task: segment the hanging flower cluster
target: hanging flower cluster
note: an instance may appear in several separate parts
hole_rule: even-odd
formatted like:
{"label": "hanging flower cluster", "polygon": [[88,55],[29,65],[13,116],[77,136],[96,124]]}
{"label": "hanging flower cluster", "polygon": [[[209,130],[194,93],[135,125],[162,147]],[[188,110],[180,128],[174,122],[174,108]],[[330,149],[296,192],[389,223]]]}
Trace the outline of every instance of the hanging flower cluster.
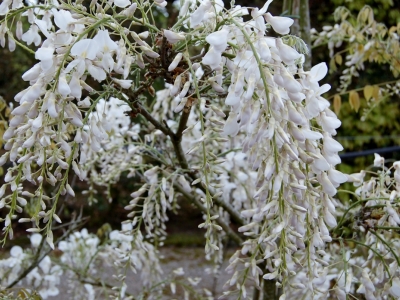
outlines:
{"label": "hanging flower cluster", "polygon": [[[339,203],[334,197],[340,184],[349,178],[334,168],[341,161],[337,153],[344,149],[334,138],[341,123],[329,108],[329,102],[321,96],[331,88],[329,84],[319,84],[327,72],[327,64],[321,63],[308,70],[302,68],[308,49],[302,40],[289,34],[293,19],[269,14],[270,0],[260,9],[234,6],[227,10],[221,0],[184,1],[176,24],[167,30],[157,28],[148,16],[149,6],[166,6],[166,1],[146,1],[141,4],[127,0],[92,2],[88,8],[78,1],[74,5],[52,1],[46,5],[26,6],[15,0],[0,4],[0,15],[6,15],[0,23],[0,42],[13,50],[15,44],[35,45],[36,65],[24,73],[23,79],[31,85],[14,97],[18,105],[13,109],[9,127],[4,135],[6,153],[0,158],[0,165],[11,162],[0,190],[0,208],[7,209],[3,232],[12,237],[12,225],[29,201],[36,213],[30,218],[19,218],[19,222],[34,222],[29,232],[45,232],[47,243],[54,248],[52,222],[62,222],[54,210],[65,194],[75,197],[70,174],[91,184],[87,192],[93,200],[96,189],[94,184],[108,186],[118,181],[124,171],[140,187],[131,194],[132,199],[125,209],[130,211],[121,231],[112,232],[107,252],[119,268],[131,267],[140,272],[146,287],[161,280],[157,246],[162,246],[165,237],[169,211],[177,209],[177,194],[195,204],[205,217],[199,227],[205,229],[207,256],[217,264],[222,261],[223,239],[227,236],[241,244],[241,250],[234,254],[227,270],[233,274],[227,285],[227,295],[236,292],[243,298],[247,298],[246,283],[251,278],[258,287],[273,281],[287,299],[296,294],[324,297],[329,293],[349,293],[353,288],[322,289],[335,277],[328,276],[332,259],[324,250],[332,249],[335,263],[339,252],[330,230],[336,227]],[[61,261],[66,264],[79,266],[98,246],[99,240],[81,231],[59,245],[64,254]],[[373,285],[366,270],[362,275],[364,288],[372,293]],[[127,286],[120,275],[119,299],[124,298]],[[165,89],[155,91],[155,81],[161,77],[165,82]],[[20,18],[26,16],[30,29],[23,33]],[[55,192],[47,195],[44,188],[47,183],[55,187]],[[74,256],[77,247],[87,248],[82,257]],[[37,185],[34,192],[25,189],[25,181]],[[241,225],[235,233],[229,225],[231,221]],[[92,288],[86,285],[87,292],[93,297]],[[272,38],[271,30],[279,36]]]}
{"label": "hanging flower cluster", "polygon": [[[326,299],[330,293],[340,299],[346,299],[346,295],[362,295],[367,299],[384,299],[391,296],[396,299],[400,296],[399,263],[399,257],[396,250],[400,244],[400,240],[394,231],[398,230],[400,222],[398,209],[399,205],[400,177],[399,169],[400,163],[395,161],[390,168],[386,167],[385,159],[376,153],[373,168],[374,169],[349,175],[349,180],[356,188],[354,201],[345,206],[337,202],[339,221],[334,233],[340,231],[343,224],[350,221],[349,227],[352,231],[352,235],[348,238],[344,237],[336,238],[337,243],[330,244],[325,251],[318,251],[324,260],[331,263],[321,267],[318,272],[320,276],[313,281],[320,293],[316,299]],[[293,282],[302,283],[307,275],[303,272],[299,272]],[[288,296],[293,297],[304,295],[303,291],[292,290]],[[336,283],[333,289],[329,284],[333,279]],[[338,257],[334,257],[334,253],[338,253]]]}
{"label": "hanging flower cluster", "polygon": [[[205,40],[209,46],[202,60],[203,68],[208,66],[216,75],[207,79],[215,94],[228,93],[223,103],[229,107],[228,118],[224,121],[224,113],[207,105],[200,107],[204,112],[204,128],[199,124],[203,121],[193,116],[189,124],[194,137],[188,135],[184,141],[190,145],[186,147],[191,156],[198,145],[208,141],[214,146],[215,140],[227,137],[233,138],[234,145],[219,145],[218,149],[242,148],[243,154],[238,156],[231,153],[225,157],[234,163],[233,156],[239,158],[239,164],[255,171],[239,173],[238,179],[231,172],[230,162],[224,163],[226,176],[215,174],[214,179],[223,182],[229,177],[232,183],[223,185],[225,198],[229,198],[229,190],[236,190],[235,197],[231,200],[237,209],[244,209],[241,216],[251,221],[238,230],[253,238],[246,241],[242,254],[259,252],[267,261],[269,273],[265,275],[264,279],[287,278],[287,273],[299,271],[291,257],[303,255],[302,260],[312,261],[308,268],[316,271],[322,262],[316,252],[331,240],[328,228],[336,226],[334,195],[339,184],[346,181],[347,177],[333,168],[341,161],[337,153],[344,148],[333,139],[340,122],[329,108],[329,102],[320,96],[331,87],[326,84],[321,86],[317,83],[327,74],[326,64],[320,64],[307,71],[302,70],[303,55],[286,43],[294,41],[299,49],[305,48],[295,37],[275,38],[266,36],[267,25],[280,34],[288,33],[293,20],[282,17],[274,17],[267,12],[270,1],[260,10],[252,9],[252,21],[244,22],[241,17],[249,13],[246,8],[234,7],[227,16],[221,11],[222,19],[226,20],[219,30],[208,34]],[[218,22],[203,12],[198,16],[198,12],[207,9],[207,2],[204,2],[189,15],[188,26],[194,28],[200,25],[213,28]],[[175,112],[181,110],[188,101],[184,85],[177,78],[170,90],[176,104]],[[248,179],[250,174],[254,174],[252,181],[256,192],[248,195],[238,182]],[[255,255],[253,260],[245,263],[252,265],[252,275],[256,281],[258,274],[266,272],[255,266],[261,262]],[[160,92],[158,104],[166,109],[159,116],[168,110],[168,92]],[[242,281],[237,278],[249,272],[244,269],[235,273],[231,285]],[[234,270],[241,259],[235,259],[229,269]],[[194,88],[193,95],[205,86],[199,81],[199,88]],[[192,72],[194,86],[198,79]],[[195,73],[202,66],[193,66]],[[179,95],[180,89],[175,87],[181,87],[185,94]],[[241,285],[241,292],[245,295],[245,287]],[[310,271],[308,275],[314,274],[310,280],[318,274]],[[284,245],[286,252],[278,251]],[[212,11],[218,11],[219,3]],[[248,201],[248,197],[254,197],[254,201]],[[250,183],[247,190],[253,190]],[[207,162],[213,167],[212,161]],[[220,125],[220,130],[214,129]]]}
{"label": "hanging flower cluster", "polygon": [[[109,136],[115,128],[127,124],[111,124],[106,117],[107,109],[100,108],[98,104],[104,102],[103,97],[110,97],[110,91],[97,96],[93,88],[86,83],[88,76],[100,82],[108,78],[115,86],[116,93],[119,88],[129,88],[133,80],[126,80],[132,61],[136,60],[132,54],[127,54],[123,35],[119,41],[113,41],[107,28],[97,30],[92,38],[87,38],[88,33],[93,33],[96,28],[107,21],[99,15],[88,17],[74,13],[73,9],[63,9],[55,3],[43,9],[38,7],[22,7],[13,13],[7,14],[5,21],[1,23],[4,41],[6,32],[9,41],[20,40],[40,47],[35,51],[35,58],[40,62],[23,74],[23,79],[32,85],[17,95],[14,100],[20,104],[11,113],[12,117],[9,126],[3,137],[6,142],[4,148],[9,151],[1,158],[1,165],[8,160],[16,164],[8,170],[5,178],[6,184],[2,188],[2,195],[9,185],[13,194],[1,200],[6,204],[11,204],[12,208],[6,219],[10,219],[16,208],[18,212],[27,202],[26,197],[35,198],[43,211],[33,219],[38,223],[42,218],[49,225],[53,219],[59,220],[52,209],[46,211],[45,201],[53,200],[57,203],[59,196],[68,193],[74,197],[74,192],[68,182],[68,174],[71,168],[81,180],[86,178],[87,172],[83,166],[93,154],[102,150],[104,144],[109,142]],[[6,26],[9,18],[14,18],[23,12],[27,13],[30,29],[23,34],[21,25],[17,25],[15,36]],[[45,181],[54,186],[59,180],[61,184],[59,193],[51,199],[41,191]],[[38,185],[35,194],[26,193],[22,195],[18,184],[25,180]],[[137,4],[132,4],[121,13],[127,18],[133,15]],[[5,232],[12,235],[11,223],[6,221]],[[8,12],[7,2],[2,2],[3,14]],[[39,166],[40,170],[33,170],[32,164]],[[82,99],[83,90],[90,94]],[[87,9],[80,4],[81,13]],[[52,244],[52,237],[49,233],[48,240]],[[42,43],[40,33],[46,38]],[[121,7],[116,2],[114,6]],[[111,98],[110,103],[116,100]],[[96,113],[90,113],[96,109]]]}

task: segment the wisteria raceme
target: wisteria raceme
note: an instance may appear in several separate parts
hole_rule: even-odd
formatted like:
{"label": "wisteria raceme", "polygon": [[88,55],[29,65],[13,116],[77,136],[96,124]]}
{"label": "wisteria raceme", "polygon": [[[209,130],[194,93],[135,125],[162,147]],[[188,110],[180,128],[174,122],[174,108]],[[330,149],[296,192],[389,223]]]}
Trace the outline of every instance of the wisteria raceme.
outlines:
{"label": "wisteria raceme", "polygon": [[[274,208],[279,205],[279,193],[284,190],[285,200],[289,202],[287,207],[286,220],[282,220],[282,228],[293,223],[293,214],[298,218],[293,225],[295,238],[301,240],[305,232],[301,225],[308,208],[321,204],[315,201],[331,202],[330,196],[337,194],[335,187],[348,179],[334,168],[339,159],[336,153],[342,149],[330,136],[335,133],[334,129],[340,126],[340,122],[328,108],[329,103],[319,96],[330,87],[326,86],[319,87],[318,82],[326,75],[327,69],[323,64],[316,66],[308,72],[296,68],[290,72],[286,69],[294,66],[294,60],[302,56],[294,50],[282,43],[281,39],[266,38],[263,34],[261,39],[269,39],[271,52],[275,53],[276,59],[269,58],[265,63],[270,63],[268,73],[261,79],[260,70],[261,54],[251,49],[250,44],[257,44],[254,40],[246,40],[246,32],[233,24],[209,35],[206,40],[211,46],[202,61],[213,69],[221,68],[226,64],[230,64],[228,68],[232,75],[231,85],[226,88],[229,92],[225,103],[232,107],[222,133],[233,137],[240,131],[248,133],[242,145],[248,156],[254,170],[261,174],[265,173],[268,180],[257,180],[260,190],[261,198],[257,199],[258,208],[252,209],[252,214],[256,216],[258,222]],[[314,207],[316,221],[313,225],[319,236],[319,223],[325,230],[324,241],[331,241],[324,222],[335,227],[334,206],[329,205],[333,211],[325,210],[323,219],[319,218]],[[240,59],[222,62],[222,52],[226,51],[235,52],[227,49],[227,36],[231,43],[236,43]],[[308,124],[315,117],[319,117],[323,120],[317,122],[322,126],[326,127],[330,126],[331,133],[326,133],[322,143],[316,143],[324,137],[317,131],[313,131]],[[307,181],[305,166],[311,162],[315,174]],[[285,53],[283,57],[279,57],[279,48],[290,48],[289,54]],[[268,157],[274,157],[274,151],[280,153],[284,149],[283,155],[271,161]],[[312,180],[320,180],[321,186],[316,188]],[[291,137],[286,134],[288,128],[296,133]],[[311,196],[304,192],[307,188],[315,191]],[[285,170],[287,174],[275,173],[275,169]],[[302,80],[297,80],[292,76],[298,72]],[[263,113],[251,111],[252,106],[256,107]],[[244,92],[244,85],[243,78],[249,78]],[[278,63],[278,67],[274,73],[270,70]],[[324,242],[320,241],[316,247],[324,247]],[[274,218],[278,211],[274,210],[270,217]],[[321,199],[320,192],[329,194]],[[277,239],[280,233],[278,229],[274,234]],[[270,161],[268,167],[261,163],[266,161]],[[272,185],[274,194],[268,195]],[[276,130],[278,134],[276,139],[272,139]],[[297,175],[288,178],[288,173]],[[265,201],[268,197],[273,200],[271,202]],[[250,122],[251,115],[257,115]],[[159,101],[167,104],[164,98]],[[288,190],[283,189],[285,182]],[[306,105],[301,105],[304,98]],[[260,203],[265,203],[266,210]],[[293,159],[297,163],[290,163]],[[306,152],[313,153],[308,156]],[[264,235],[269,235],[265,230]],[[291,62],[292,66],[286,66]],[[327,115],[333,120],[327,119]],[[308,203],[307,197],[311,198]]]}
{"label": "wisteria raceme", "polygon": [[[316,299],[326,299],[330,292],[328,282],[333,279],[338,283],[333,292],[338,299],[345,299],[347,294],[364,294],[365,299],[375,299],[387,297],[399,298],[399,272],[398,268],[399,262],[396,250],[400,241],[388,231],[378,231],[384,228],[397,228],[399,224],[397,194],[399,190],[399,179],[396,174],[398,162],[394,162],[390,169],[384,165],[384,158],[375,153],[375,163],[376,171],[371,172],[371,176],[368,180],[364,179],[365,171],[355,174],[350,174],[349,177],[356,187],[357,200],[351,208],[363,206],[360,211],[355,210],[351,212],[349,208],[337,202],[335,204],[340,211],[340,215],[338,227],[353,214],[359,219],[354,225],[354,229],[367,234],[362,238],[351,237],[348,241],[363,245],[366,250],[345,248],[342,244],[331,243],[324,252],[320,250],[317,252],[323,260],[333,261],[332,254],[338,251],[343,251],[344,255],[335,267],[320,266],[318,271],[319,277],[312,282],[317,286],[320,294]],[[301,271],[297,273],[295,281],[303,282],[305,274]],[[287,296],[296,297],[304,293],[293,290]],[[383,255],[374,255],[378,253]]]}
{"label": "wisteria raceme", "polygon": [[[0,25],[0,42],[13,50],[16,42],[35,46],[35,57],[39,62],[21,76],[31,85],[14,97],[18,105],[11,112],[12,117],[4,136],[6,153],[0,159],[1,164],[11,161],[1,191],[0,207],[7,210],[3,232],[12,237],[12,224],[30,200],[38,211],[30,218],[20,218],[20,222],[34,222],[30,232],[43,232],[49,245],[54,249],[52,222],[62,222],[55,210],[63,195],[75,196],[72,174],[89,184],[87,191],[91,204],[96,201],[96,185],[109,187],[123,176],[137,180],[126,209],[129,213],[121,231],[113,231],[105,251],[121,269],[129,266],[141,272],[142,280],[149,287],[161,279],[157,248],[164,243],[169,212],[178,208],[178,195],[193,202],[204,215],[204,222],[198,226],[205,229],[207,257],[218,265],[222,262],[223,240],[227,236],[242,246],[234,255],[227,270],[233,273],[225,294],[237,293],[246,299],[246,282],[252,279],[258,287],[272,280],[282,292],[281,298],[306,297],[324,299],[334,295],[342,300],[356,289],[368,298],[399,294],[398,264],[389,253],[385,256],[390,262],[371,255],[364,263],[367,268],[362,272],[356,268],[363,259],[339,248],[337,236],[332,234],[348,212],[335,197],[339,185],[349,180],[359,187],[356,194],[364,199],[377,191],[377,181],[364,182],[364,172],[347,176],[334,168],[340,161],[338,153],[344,149],[334,138],[341,123],[330,109],[330,103],[322,95],[331,89],[329,84],[319,84],[329,70],[324,62],[304,71],[307,47],[301,39],[289,34],[293,19],[272,15],[268,10],[271,0],[260,9],[235,5],[228,9],[221,0],[183,1],[177,23],[168,29],[159,29],[146,17],[147,6],[165,7],[166,1],[146,1],[141,4],[127,0],[92,2],[87,8],[79,1],[74,5],[52,1],[44,5],[26,6],[15,0],[0,4],[0,15],[6,16]],[[385,201],[381,226],[386,222],[396,227],[400,222],[393,200],[398,197],[398,165],[394,164],[394,190],[387,196],[387,187],[381,187],[378,198],[387,197],[391,201],[371,199],[367,206]],[[366,244],[380,253],[387,248],[377,235],[368,232]],[[73,259],[73,238],[57,245],[64,253],[63,259]],[[19,22],[14,29],[7,16],[27,17],[30,28],[24,33]],[[76,237],[90,238],[85,244],[92,252],[103,245],[85,233],[75,233]],[[127,286],[123,279],[116,298],[124,298]],[[55,187],[55,192],[48,195],[43,191],[47,183]],[[165,89],[155,91],[156,81],[164,79]],[[38,186],[34,192],[27,192],[25,181]],[[373,164],[384,169],[384,160],[378,156]],[[236,233],[229,226],[229,221],[241,225]],[[93,286],[85,285],[87,292],[93,298]],[[112,196],[108,187],[106,194],[111,202]],[[333,279],[338,284],[331,289]],[[353,266],[346,269],[341,264]]]}

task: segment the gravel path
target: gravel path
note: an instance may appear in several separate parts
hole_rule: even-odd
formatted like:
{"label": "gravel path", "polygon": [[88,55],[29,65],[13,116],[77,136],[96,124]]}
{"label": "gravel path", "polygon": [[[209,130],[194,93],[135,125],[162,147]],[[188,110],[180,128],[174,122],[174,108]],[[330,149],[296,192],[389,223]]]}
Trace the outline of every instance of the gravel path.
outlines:
{"label": "gravel path", "polygon": [[[212,268],[212,264],[204,258],[204,248],[176,248],[170,247],[166,248],[162,248],[160,252],[163,257],[161,264],[165,277],[170,277],[174,270],[183,267],[184,275],[177,277],[191,287],[189,280],[195,281],[199,278],[201,278],[200,282],[193,288],[197,291],[201,293],[203,297],[199,298],[190,296],[189,299],[219,299],[228,300],[238,298],[233,296],[229,297],[223,297],[219,298],[222,294],[223,286],[231,276],[224,271],[228,264],[228,258],[235,251],[229,249],[223,264],[220,269],[220,273],[217,277],[210,273],[208,269]],[[127,288],[127,293],[136,297],[140,296],[140,291],[142,291],[142,286],[139,275],[129,271],[126,278]],[[75,290],[66,282],[61,283],[59,296],[53,297],[49,297],[50,300],[64,300],[75,299],[73,300],[87,299],[87,295],[73,295]],[[177,284],[176,293],[172,295],[169,283],[163,287],[163,296],[156,299],[185,299],[183,288]],[[111,267],[104,270],[99,274],[104,281],[112,284],[117,282],[112,276],[113,272]],[[112,297],[104,294],[100,288],[96,288],[96,294],[95,299],[109,299]],[[207,298],[204,297],[208,294],[203,290],[206,289],[212,294]]]}

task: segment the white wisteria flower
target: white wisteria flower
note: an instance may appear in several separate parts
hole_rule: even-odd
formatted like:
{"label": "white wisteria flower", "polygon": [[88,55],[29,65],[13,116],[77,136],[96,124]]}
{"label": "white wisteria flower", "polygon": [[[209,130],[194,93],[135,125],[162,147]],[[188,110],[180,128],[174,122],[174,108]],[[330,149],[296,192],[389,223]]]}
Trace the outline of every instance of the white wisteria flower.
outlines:
{"label": "white wisteria flower", "polygon": [[174,44],[180,41],[185,39],[185,37],[184,33],[181,32],[179,33],[174,32],[170,30],[164,30],[164,35],[171,44]]}
{"label": "white wisteria flower", "polygon": [[[0,157],[0,165],[7,166],[0,191],[4,239],[12,235],[15,221],[31,223],[31,248],[12,247],[9,258],[0,260],[0,284],[7,287],[22,274],[37,253],[57,248],[62,252],[57,262],[45,254],[31,269],[25,280],[45,298],[58,295],[61,276],[65,276],[81,288],[72,290],[77,298],[97,299],[97,286],[109,286],[99,282],[95,266],[110,261],[118,270],[118,284],[111,291],[118,300],[128,296],[129,289],[124,270],[130,269],[138,273],[146,293],[168,283],[176,293],[179,278],[184,272],[179,268],[170,275],[162,275],[159,250],[167,236],[167,223],[171,212],[178,212],[181,201],[189,201],[202,213],[204,220],[198,227],[205,230],[205,256],[217,266],[222,264],[225,241],[229,239],[241,248],[231,256],[227,270],[233,274],[226,287],[226,295],[236,292],[245,299],[250,281],[258,288],[271,284],[282,291],[282,299],[337,297],[343,299],[357,292],[370,299],[399,295],[398,260],[393,251],[400,243],[391,231],[380,232],[382,228],[396,229],[400,223],[398,212],[398,197],[400,193],[400,162],[386,168],[384,159],[376,154],[374,164],[379,170],[346,175],[336,169],[343,146],[334,138],[341,123],[323,96],[332,86],[320,83],[328,73],[328,66],[322,62],[308,70],[304,65],[308,49],[297,36],[287,36],[294,21],[290,18],[273,16],[268,10],[272,0],[268,0],[261,9],[233,5],[228,9],[221,0],[182,1],[177,21],[168,29],[158,28],[152,14],[156,6],[158,15],[167,2],[163,0],[135,2],[128,0],[93,1],[86,7],[79,1],[69,3],[47,2],[31,8],[16,0],[5,0],[0,5],[0,15],[7,16],[0,20],[0,45],[14,48],[22,43],[34,48],[36,63],[21,76],[30,86],[15,96],[16,106],[10,109],[10,123],[3,135],[5,154]],[[102,198],[112,202],[115,195],[112,188],[122,178],[132,183],[123,188],[133,188],[125,207],[127,215],[119,230],[97,236],[84,229],[73,232],[60,242],[52,230],[53,224],[64,221],[55,213],[61,202],[80,197],[81,187],[88,184],[82,193],[92,207]],[[344,221],[358,219],[351,227],[358,235],[352,242],[366,245],[365,251],[350,249],[343,231]],[[357,187],[350,205],[338,199],[339,186],[348,180]],[[188,279],[194,292],[200,280]],[[30,26],[24,30],[22,25],[25,17]],[[360,207],[359,216],[349,217]],[[30,218],[19,218],[25,210]],[[84,182],[74,186],[76,177]],[[219,266],[209,271],[217,275]]]}
{"label": "white wisteria flower", "polygon": [[270,24],[274,31],[282,35],[288,34],[290,32],[290,28],[293,24],[295,20],[286,17],[272,16],[269,12],[263,15],[266,21]]}

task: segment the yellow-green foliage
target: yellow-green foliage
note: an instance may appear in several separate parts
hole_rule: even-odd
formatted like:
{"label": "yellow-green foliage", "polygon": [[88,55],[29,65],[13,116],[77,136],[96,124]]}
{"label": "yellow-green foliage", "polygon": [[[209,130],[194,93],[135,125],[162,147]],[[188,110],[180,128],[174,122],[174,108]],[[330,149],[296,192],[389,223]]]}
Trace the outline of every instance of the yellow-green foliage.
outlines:
{"label": "yellow-green foliage", "polygon": [[[330,99],[333,109],[339,116],[342,122],[337,138],[345,148],[345,152],[365,150],[399,144],[400,126],[397,121],[399,116],[400,66],[400,9],[389,9],[393,5],[393,1],[351,1],[333,0],[335,4],[344,6],[337,8],[334,14],[336,25],[332,26],[324,26],[321,32],[313,34],[314,48],[320,46],[329,46],[330,68],[332,79],[328,81],[333,85]],[[366,167],[370,164],[370,157],[360,157],[350,162],[358,169]],[[356,171],[343,165],[340,170],[348,172]],[[387,18],[388,9],[392,13],[392,17]],[[340,86],[334,86],[339,78]],[[385,12],[385,19],[381,14]]]}
{"label": "yellow-green foliage", "polygon": [[388,22],[389,24],[396,23],[400,22],[400,10],[396,9],[396,5],[393,0],[349,0],[331,0],[335,7],[342,6],[346,6],[352,13],[359,12],[365,5],[369,5],[372,7],[375,18],[377,20],[380,22]]}
{"label": "yellow-green foliage", "polygon": [[16,289],[15,291],[7,290],[0,291],[0,300],[40,300],[42,299],[39,294],[34,291],[33,292],[29,292],[29,291],[23,288],[19,288],[21,289]]}

